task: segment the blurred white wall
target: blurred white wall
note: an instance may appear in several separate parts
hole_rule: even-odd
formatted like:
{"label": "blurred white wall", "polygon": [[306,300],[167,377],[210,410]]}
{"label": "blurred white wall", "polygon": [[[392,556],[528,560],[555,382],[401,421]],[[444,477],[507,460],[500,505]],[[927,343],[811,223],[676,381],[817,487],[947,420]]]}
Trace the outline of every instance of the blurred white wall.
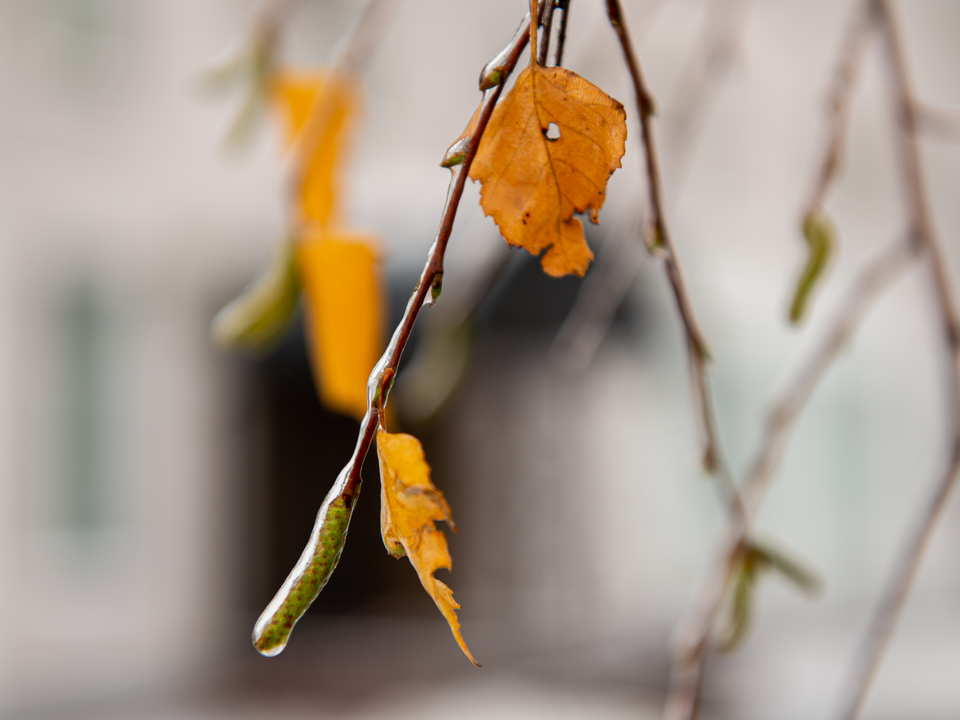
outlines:
{"label": "blurred white wall", "polygon": [[[234,386],[205,334],[212,313],[266,257],[282,226],[278,142],[269,130],[244,154],[222,152],[233,103],[201,95],[198,75],[214,55],[242,32],[251,7],[242,1],[3,0],[0,4],[0,577],[6,653],[0,654],[0,713],[149,690],[175,683],[217,654],[233,631],[229,592],[236,562],[223,530],[231,505],[229,410]],[[655,319],[643,343],[613,338],[576,386],[548,371],[541,347],[516,338],[483,356],[451,412],[448,439],[467,490],[455,510],[464,532],[485,540],[456,557],[453,584],[478,655],[510,657],[511,642],[569,664],[574,674],[600,675],[650,659],[661,680],[668,634],[708,563],[723,520],[710,483],[698,472],[681,336],[661,269],[647,258],[631,299]],[[820,149],[825,94],[850,3],[755,0],[738,59],[698,140],[682,194],[673,192],[672,224],[695,302],[716,356],[714,377],[721,434],[736,473],[743,472],[759,436],[766,401],[826,320],[857,268],[903,228],[880,60],[872,51],[855,101],[847,162],[828,206],[840,229],[843,247],[801,333],[784,323],[790,290],[805,256],[797,220]],[[941,349],[923,268],[917,265],[885,296],[810,403],[760,520],[760,529],[821,570],[825,595],[812,603],[770,580],[762,585],[754,631],[738,656],[715,662],[707,694],[724,717],[796,718],[815,715],[832,692],[910,516],[945,456]],[[523,2],[405,0],[365,77],[368,104],[348,188],[352,218],[382,236],[392,272],[418,268],[435,231],[448,177],[436,164],[473,112],[479,68],[507,42],[524,10]],[[960,534],[960,499],[952,497],[868,707],[873,717],[951,717],[960,712],[960,575],[953,550]],[[642,193],[640,155],[630,87],[599,2],[577,0],[567,64],[628,105],[628,154],[610,184],[603,225],[612,228]],[[909,61],[923,101],[960,108],[960,5],[947,0],[900,3]],[[627,3],[651,86],[665,108],[686,57],[695,50],[706,0]],[[954,279],[960,276],[959,146],[925,139],[929,188]],[[286,51],[295,63],[319,64],[358,11],[357,2],[305,2]],[[452,287],[498,240],[469,189],[454,235],[446,284]]]}

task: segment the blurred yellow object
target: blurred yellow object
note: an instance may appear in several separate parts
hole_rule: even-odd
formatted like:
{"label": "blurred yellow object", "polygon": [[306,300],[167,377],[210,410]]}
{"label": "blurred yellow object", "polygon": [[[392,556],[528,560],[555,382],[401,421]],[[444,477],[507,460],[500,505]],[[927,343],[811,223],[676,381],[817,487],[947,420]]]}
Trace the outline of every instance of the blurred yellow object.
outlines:
{"label": "blurred yellow object", "polygon": [[382,303],[378,274],[378,255],[375,242],[370,237],[341,231],[302,239],[297,245],[297,261],[303,293],[313,372],[322,402],[330,409],[361,419],[366,411],[366,386],[368,377],[381,352],[382,323],[381,314]]}
{"label": "blurred yellow object", "polygon": [[296,152],[309,153],[309,158],[303,166],[304,173],[299,191],[300,207],[304,221],[312,221],[325,229],[337,223],[340,203],[336,202],[338,194],[340,157],[349,139],[347,132],[356,118],[359,104],[359,96],[355,85],[342,76],[329,73],[297,73],[282,71],[276,74],[273,83],[273,96],[283,118],[288,147],[297,142],[301,143]]}

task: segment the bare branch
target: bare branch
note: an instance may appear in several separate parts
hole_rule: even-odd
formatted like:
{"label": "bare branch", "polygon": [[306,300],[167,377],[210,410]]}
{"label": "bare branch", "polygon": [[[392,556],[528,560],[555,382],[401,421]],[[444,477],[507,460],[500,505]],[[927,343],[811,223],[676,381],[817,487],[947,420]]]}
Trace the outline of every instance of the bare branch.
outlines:
{"label": "bare branch", "polygon": [[[754,517],[781,459],[796,418],[820,381],[858,327],[862,318],[875,300],[902,272],[917,253],[917,245],[909,238],[894,243],[862,269],[821,340],[800,364],[792,379],[772,405],[762,440],[744,487],[744,501],[750,518]],[[732,532],[723,543],[692,612],[682,623],[676,637],[676,656],[666,718],[693,718],[697,697],[689,693],[699,692],[699,680],[709,647],[708,642],[721,607],[729,574],[747,534]]]}
{"label": "bare branch", "polygon": [[[299,194],[311,162],[323,137],[323,130],[332,119],[337,107],[337,93],[321,92],[316,93],[307,119],[294,141],[287,178],[290,233],[292,237],[300,237],[303,222],[299,200]],[[359,19],[343,41],[326,71],[326,82],[351,82],[354,75],[360,72],[371,55],[371,50],[387,26],[388,13],[392,11],[394,4],[378,0],[370,0]]]}
{"label": "bare branch", "polygon": [[[675,202],[686,177],[687,157],[706,116],[717,98],[724,79],[732,66],[747,17],[750,0],[712,0],[694,52],[687,63],[664,119],[664,158],[673,178],[671,202]],[[570,371],[582,370],[591,361],[608,330],[614,314],[625,298],[639,271],[640,263],[633,260],[633,225],[642,221],[639,210],[631,209],[608,234],[591,271],[577,295],[574,306],[557,335],[552,352],[555,359]]]}
{"label": "bare branch", "polygon": [[550,43],[552,31],[554,10],[556,6],[554,0],[547,0],[541,12],[541,24],[543,29],[537,49],[537,63],[541,65],[545,65],[547,61],[548,51]]}
{"label": "bare branch", "polygon": [[894,112],[898,121],[897,136],[901,177],[912,237],[915,243],[928,254],[928,267],[932,276],[935,299],[942,323],[946,355],[949,362],[947,380],[951,419],[949,456],[943,473],[932,486],[908,532],[890,577],[858,648],[840,697],[835,717],[851,720],[858,714],[901,612],[930,537],[960,470],[960,347],[958,343],[958,317],[940,243],[929,212],[917,140],[916,104],[907,72],[898,25],[888,0],[874,0],[873,5],[882,25],[884,46],[894,98]]}
{"label": "bare branch", "polygon": [[[711,412],[706,395],[706,363],[709,357],[708,347],[695,315],[689,294],[666,221],[660,167],[652,120],[655,108],[653,97],[646,85],[620,0],[607,0],[606,4],[608,17],[619,39],[634,86],[647,168],[647,178],[651,217],[647,241],[649,247],[663,259],[667,275],[672,287],[688,340],[691,374],[695,380],[694,399],[703,445],[703,464],[712,473],[723,465],[717,447]],[[732,504],[741,521],[744,517],[738,501]],[[736,488],[729,488],[731,497],[737,497]],[[727,477],[726,472],[720,472],[720,477]]]}
{"label": "bare branch", "polygon": [[560,16],[556,39],[551,57],[550,65],[559,67],[562,63],[566,39],[566,34],[570,10],[571,0],[556,0],[556,10],[560,11]]}
{"label": "bare branch", "polygon": [[844,39],[828,101],[829,115],[825,144],[819,171],[816,175],[814,185],[804,215],[821,207],[839,168],[848,126],[849,110],[855,84],[867,43],[876,29],[877,19],[872,0],[860,0]]}
{"label": "bare branch", "polygon": [[[748,521],[755,515],[781,459],[795,420],[823,376],[856,329],[861,318],[874,300],[900,273],[918,249],[911,232],[906,239],[895,243],[862,270],[820,342],[800,364],[793,378],[772,405],[762,440],[743,489]],[[734,528],[722,546],[692,610],[678,628],[676,656],[665,717],[690,719],[695,717],[711,633],[722,606],[727,580],[747,536]],[[813,200],[818,205],[822,202],[834,173],[845,133],[856,68],[865,49],[865,40],[876,19],[875,10],[865,1],[852,21],[838,67],[830,108],[828,141]]]}

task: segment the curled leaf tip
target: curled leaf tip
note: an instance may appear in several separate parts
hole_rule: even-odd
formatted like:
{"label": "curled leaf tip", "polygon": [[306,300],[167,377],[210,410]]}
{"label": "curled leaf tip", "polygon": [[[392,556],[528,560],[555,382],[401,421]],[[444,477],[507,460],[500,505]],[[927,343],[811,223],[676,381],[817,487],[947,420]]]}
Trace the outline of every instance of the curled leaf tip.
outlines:
{"label": "curled leaf tip", "polygon": [[460,608],[448,586],[433,576],[436,570],[453,568],[445,534],[436,528],[435,521],[444,520],[455,530],[450,507],[443,495],[430,480],[430,468],[425,459],[422,446],[415,437],[405,434],[393,434],[380,430],[376,438],[381,478],[381,526],[383,542],[389,554],[398,558],[406,555],[416,571],[423,586],[447,621],[458,645],[471,662],[479,667],[462,637],[460,624],[455,611]]}
{"label": "curled leaf tip", "polygon": [[800,590],[809,595],[816,595],[822,590],[823,582],[818,573],[809,567],[805,563],[782,550],[774,548],[767,544],[753,540],[748,551],[753,554],[755,565],[759,568],[774,570]]}
{"label": "curled leaf tip", "polygon": [[835,231],[832,221],[822,210],[817,209],[809,212],[803,221],[803,233],[809,248],[808,258],[797,283],[790,309],[789,318],[794,325],[802,319],[810,296],[830,259],[835,241]]}

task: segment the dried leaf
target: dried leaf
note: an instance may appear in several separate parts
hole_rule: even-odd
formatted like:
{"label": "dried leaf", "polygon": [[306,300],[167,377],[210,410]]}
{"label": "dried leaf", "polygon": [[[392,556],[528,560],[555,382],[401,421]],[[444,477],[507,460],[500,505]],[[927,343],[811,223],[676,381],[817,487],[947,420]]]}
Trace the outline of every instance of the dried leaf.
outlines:
{"label": "dried leaf", "polygon": [[584,274],[593,256],[585,240],[582,222],[573,214],[588,212],[592,222],[597,222],[597,212],[603,205],[606,182],[619,164],[625,150],[626,128],[624,107],[593,84],[567,69],[556,67],[547,68],[534,64],[521,72],[514,87],[495,108],[470,170],[470,177],[482,183],[481,202],[486,214],[493,217],[506,241],[537,255],[546,249],[541,261],[544,271],[553,276]]}
{"label": "dried leaf", "polygon": [[815,210],[806,215],[803,225],[803,232],[809,247],[808,259],[799,279],[790,308],[790,321],[797,324],[803,316],[808,299],[815,285],[829,261],[834,245],[835,231],[832,221],[823,211]]}
{"label": "dried leaf", "polygon": [[456,532],[450,508],[443,495],[430,481],[430,467],[426,462],[421,444],[415,437],[405,434],[391,434],[381,431],[376,435],[381,477],[381,522],[384,545],[392,556],[399,558],[406,555],[417,572],[423,586],[446,619],[458,644],[470,661],[477,665],[463,640],[455,610],[461,608],[454,600],[451,589],[432,575],[440,568],[451,570],[452,564],[445,535],[435,527],[435,521],[444,520]]}
{"label": "dried leaf", "polygon": [[[324,230],[338,222],[338,196],[340,162],[348,139],[348,131],[357,114],[359,98],[355,85],[343,77],[331,74],[282,72],[276,74],[274,81],[274,97],[285,119],[287,143],[292,145],[304,128],[309,128],[311,157],[300,190],[303,219],[315,221]],[[310,122],[321,121],[322,127],[308,127],[308,120],[315,111],[319,114]]]}
{"label": "dried leaf", "polygon": [[718,648],[720,652],[732,652],[740,645],[748,630],[752,615],[752,596],[756,578],[754,557],[749,549],[742,556],[732,572],[733,586],[729,615],[726,628],[724,632]]}
{"label": "dried leaf", "polygon": [[297,246],[297,262],[303,287],[313,370],[322,402],[330,409],[361,419],[366,412],[367,402],[366,388],[368,377],[379,357],[382,346],[381,307],[382,303],[378,278],[378,259],[374,241],[368,237],[338,232],[319,235],[301,240]]}
{"label": "dried leaf", "polygon": [[731,652],[737,648],[745,636],[750,624],[756,582],[764,571],[775,570],[804,592],[814,594],[820,590],[822,583],[817,574],[783,552],[751,539],[742,551],[731,572],[730,579],[732,586],[728,621],[719,646],[720,652]]}
{"label": "dried leaf", "polygon": [[787,554],[783,550],[776,549],[767,544],[762,544],[754,540],[751,544],[750,551],[753,555],[758,568],[775,570],[785,578],[789,580],[800,590],[811,595],[818,593],[822,587],[822,580],[815,570],[809,568],[801,561]]}
{"label": "dried leaf", "polygon": [[243,293],[220,311],[212,322],[212,335],[221,346],[257,351],[266,350],[274,345],[288,325],[295,312],[299,288],[294,261],[294,254],[289,242],[284,240],[279,246],[271,264]]}

